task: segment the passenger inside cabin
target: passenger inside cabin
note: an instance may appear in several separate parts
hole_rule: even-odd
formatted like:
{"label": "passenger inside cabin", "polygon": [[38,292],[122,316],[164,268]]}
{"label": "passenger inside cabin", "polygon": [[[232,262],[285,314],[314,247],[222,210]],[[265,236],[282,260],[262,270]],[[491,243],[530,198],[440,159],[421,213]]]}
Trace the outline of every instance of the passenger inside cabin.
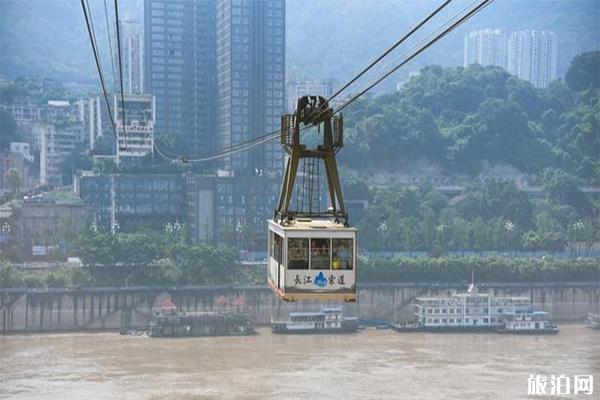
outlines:
{"label": "passenger inside cabin", "polygon": [[352,239],[333,239],[333,248],[332,269],[340,269],[353,270],[353,252]]}
{"label": "passenger inside cabin", "polygon": [[313,238],[311,241],[311,269],[318,270],[329,270],[330,262],[330,239]]}
{"label": "passenger inside cabin", "polygon": [[288,241],[288,269],[302,270],[306,270],[309,266],[308,259],[308,239],[300,238],[289,238]]}

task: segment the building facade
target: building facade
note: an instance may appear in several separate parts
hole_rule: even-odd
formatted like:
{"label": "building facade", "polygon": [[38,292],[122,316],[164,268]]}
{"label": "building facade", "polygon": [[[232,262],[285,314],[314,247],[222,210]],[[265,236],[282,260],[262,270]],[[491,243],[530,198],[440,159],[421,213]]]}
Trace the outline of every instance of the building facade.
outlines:
{"label": "building facade", "polygon": [[81,148],[84,142],[84,125],[80,119],[79,106],[65,101],[52,100],[41,110],[42,116],[41,122],[34,124],[32,131],[32,138],[33,148],[39,151],[40,168],[39,177],[41,185],[62,185],[65,180],[63,168],[63,164],[75,150]]}
{"label": "building facade", "polygon": [[136,19],[129,19],[124,21],[123,55],[124,92],[132,94],[137,94],[144,93],[144,37],[142,24]]}
{"label": "building facade", "polygon": [[[243,141],[275,131],[280,128],[280,117],[284,110],[285,82],[285,0],[254,1],[250,0],[217,0],[217,22],[216,41],[218,88],[218,117],[219,147],[227,147]],[[270,142],[247,151],[236,153],[224,159],[224,169],[235,171],[236,175],[259,175],[271,172],[279,174],[282,168],[282,152],[278,142]]]}
{"label": "building facade", "polygon": [[156,122],[155,131],[157,135],[170,135],[181,145],[179,151],[185,150],[188,156],[192,154],[204,154],[212,149],[216,130],[216,68],[215,15],[216,9],[214,0],[203,1],[183,0],[144,0],[144,53],[145,63],[144,90],[156,97]]}
{"label": "building facade", "polygon": [[17,217],[13,222],[14,230],[13,235],[22,247],[26,258],[34,256],[45,256],[67,250],[88,227],[90,214],[86,206],[82,203],[62,204],[30,202],[24,202]]}
{"label": "building facade", "polygon": [[143,157],[153,153],[154,149],[155,100],[153,95],[145,94],[125,94],[123,97],[125,104],[125,114],[123,111],[123,105],[120,95],[115,94],[113,97],[113,114],[116,118],[116,128],[118,135],[117,158],[119,163],[123,158],[138,157]]}
{"label": "building facade", "polygon": [[280,180],[263,176],[245,177],[236,177],[232,174],[202,175],[186,174],[187,218],[192,238],[197,241],[206,241],[223,245],[229,245],[251,251],[264,251],[266,247],[266,237],[264,229],[267,219],[272,217],[279,192]]}
{"label": "building facade", "polygon": [[549,31],[521,30],[512,33],[508,41],[508,61],[507,66],[508,72],[524,80],[531,82],[535,87],[544,88],[557,78],[557,39],[555,34]]}
{"label": "building facade", "polygon": [[156,229],[163,229],[167,223],[178,221],[183,222],[185,217],[185,182],[182,175],[178,174],[109,174],[86,172],[79,177],[76,185],[78,194],[91,211],[93,219],[98,226],[113,227],[118,224],[120,231],[131,231],[143,226]]}
{"label": "building facade", "polygon": [[98,138],[102,137],[111,138],[115,136],[111,125],[110,118],[104,97],[101,96],[91,97],[92,98],[81,99],[76,102],[79,111],[79,118],[83,126],[83,142],[87,149],[93,149]]}
{"label": "building facade", "polygon": [[472,31],[464,38],[464,66],[465,68],[472,64],[478,64],[482,66],[498,66],[506,69],[507,64],[506,41],[506,37],[501,29],[482,29],[484,30]]}
{"label": "building facade", "polygon": [[0,153],[0,196],[14,192],[19,192],[23,190],[31,190],[34,186],[34,164],[29,159],[19,152],[12,152],[4,152]]}

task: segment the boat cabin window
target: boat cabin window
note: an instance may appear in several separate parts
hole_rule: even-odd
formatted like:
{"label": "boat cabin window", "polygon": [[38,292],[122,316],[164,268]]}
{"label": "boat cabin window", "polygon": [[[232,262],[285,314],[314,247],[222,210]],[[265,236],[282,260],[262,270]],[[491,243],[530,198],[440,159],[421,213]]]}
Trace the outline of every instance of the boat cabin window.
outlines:
{"label": "boat cabin window", "polygon": [[309,238],[288,238],[288,269],[299,270],[307,270],[309,267],[308,256],[309,242]]}
{"label": "boat cabin window", "polygon": [[353,239],[332,239],[332,269],[353,270]]}
{"label": "boat cabin window", "polygon": [[330,239],[312,238],[311,241],[311,269],[318,270],[329,270],[330,260]]}
{"label": "boat cabin window", "polygon": [[272,243],[272,256],[277,263],[281,265],[282,259],[282,247],[283,241],[282,237],[274,233],[272,233],[273,238]]}

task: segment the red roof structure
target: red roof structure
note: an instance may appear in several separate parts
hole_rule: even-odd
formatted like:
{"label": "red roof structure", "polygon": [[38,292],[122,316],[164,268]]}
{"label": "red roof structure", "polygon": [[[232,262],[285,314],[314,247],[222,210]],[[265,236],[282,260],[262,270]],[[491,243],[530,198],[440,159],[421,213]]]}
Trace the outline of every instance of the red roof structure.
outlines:
{"label": "red roof structure", "polygon": [[238,297],[232,301],[232,305],[235,306],[244,306],[245,304],[245,298],[243,296],[239,296],[241,297]]}
{"label": "red roof structure", "polygon": [[175,303],[174,304],[170,298],[166,298],[160,305],[160,308],[163,310],[170,310],[177,309],[177,305]]}
{"label": "red roof structure", "polygon": [[223,295],[220,295],[215,301],[216,304],[219,305],[225,305],[229,304],[229,301],[227,297]]}

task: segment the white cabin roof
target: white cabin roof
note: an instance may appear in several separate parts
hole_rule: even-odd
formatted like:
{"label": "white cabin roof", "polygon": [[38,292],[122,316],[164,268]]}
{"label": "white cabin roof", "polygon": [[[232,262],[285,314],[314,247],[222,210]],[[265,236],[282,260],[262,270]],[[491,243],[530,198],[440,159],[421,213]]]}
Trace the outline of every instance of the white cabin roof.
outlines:
{"label": "white cabin roof", "polygon": [[268,221],[287,230],[290,229],[306,230],[309,229],[324,229],[355,230],[356,228],[349,227],[345,226],[341,223],[336,222],[331,220],[315,219],[303,219],[299,218],[288,224],[282,225],[272,220]]}

